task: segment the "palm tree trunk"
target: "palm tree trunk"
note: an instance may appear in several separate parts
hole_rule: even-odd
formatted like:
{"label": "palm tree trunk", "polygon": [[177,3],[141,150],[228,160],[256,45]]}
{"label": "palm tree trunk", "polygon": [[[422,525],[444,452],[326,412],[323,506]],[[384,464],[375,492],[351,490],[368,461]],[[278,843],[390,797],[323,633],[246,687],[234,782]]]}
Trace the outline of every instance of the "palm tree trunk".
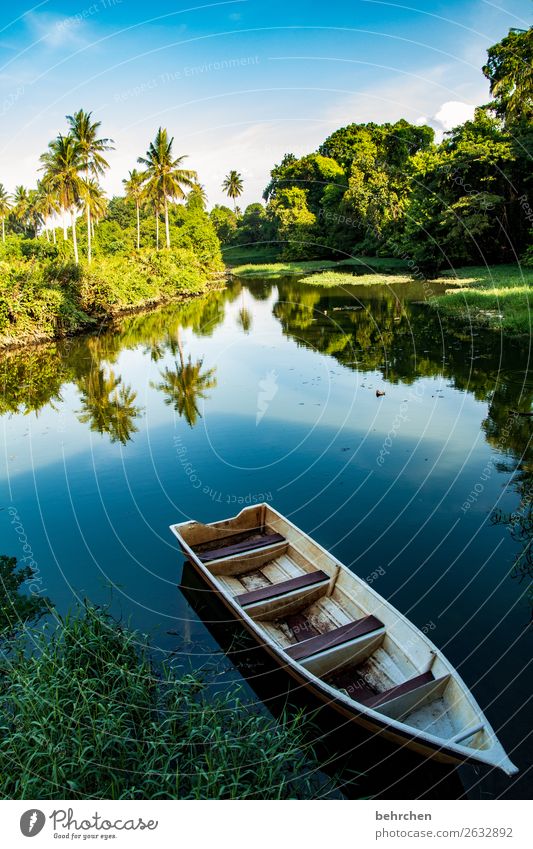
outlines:
{"label": "palm tree trunk", "polygon": [[75,263],[78,264],[79,262],[76,227],[75,214],[74,208],[72,208],[71,213],[72,233]]}
{"label": "palm tree trunk", "polygon": [[164,209],[165,213],[165,224],[166,242],[166,246],[168,250],[170,247],[170,239],[169,226],[168,205],[168,201],[165,195]]}
{"label": "palm tree trunk", "polygon": [[2,218],[2,240],[4,244],[5,242],[5,218]]}
{"label": "palm tree trunk", "polygon": [[87,204],[87,256],[88,264],[92,263],[91,262],[92,256],[92,239],[91,218],[91,214],[89,205]]}
{"label": "palm tree trunk", "polygon": [[140,247],[140,220],[139,203],[140,202],[136,201],[136,207],[137,229],[137,248],[139,251]]}
{"label": "palm tree trunk", "polygon": [[156,249],[159,250],[159,213],[160,212],[156,211]]}
{"label": "palm tree trunk", "polygon": [[63,233],[63,238],[65,242],[68,238],[67,231],[66,212],[66,208],[62,206],[62,211]]}
{"label": "palm tree trunk", "polygon": [[57,242],[56,241],[56,228],[54,227],[52,231],[53,235],[53,240],[54,246]]}

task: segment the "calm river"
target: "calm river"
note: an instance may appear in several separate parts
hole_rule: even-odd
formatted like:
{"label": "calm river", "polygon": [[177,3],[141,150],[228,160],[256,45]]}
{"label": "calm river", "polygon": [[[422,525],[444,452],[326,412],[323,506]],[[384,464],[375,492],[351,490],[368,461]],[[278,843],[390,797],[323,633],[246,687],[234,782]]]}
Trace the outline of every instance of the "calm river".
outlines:
{"label": "calm river", "polygon": [[[322,712],[316,724],[326,770],[343,770],[347,796],[406,798],[450,795],[530,797],[532,608],[530,559],[515,560],[529,538],[528,494],[532,478],[531,419],[512,416],[509,411],[531,409],[533,378],[528,376],[529,348],[483,332],[453,331],[427,312],[420,284],[322,289],[291,279],[232,284],[204,299],[123,320],[111,331],[3,356],[0,404],[5,444],[1,506],[2,553],[34,557],[39,587],[63,612],[85,598],[110,604],[119,616],[150,636],[161,655],[171,652],[175,662],[214,668],[217,688],[245,679],[248,694],[278,711],[289,685],[230,623],[184,566],[167,526],[188,517],[209,521],[231,515],[252,501],[269,501],[363,577],[427,633],[460,670],[522,773],[513,780],[469,767],[456,771],[426,764],[349,726],[334,730],[335,720]],[[301,694],[288,694],[294,704]]]}

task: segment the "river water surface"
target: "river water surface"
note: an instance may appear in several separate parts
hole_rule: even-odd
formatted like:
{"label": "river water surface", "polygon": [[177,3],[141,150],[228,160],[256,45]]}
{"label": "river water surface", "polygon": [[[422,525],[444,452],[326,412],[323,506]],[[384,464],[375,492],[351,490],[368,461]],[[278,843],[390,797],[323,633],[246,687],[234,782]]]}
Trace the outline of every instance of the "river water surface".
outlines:
{"label": "river water surface", "polygon": [[531,409],[533,379],[528,374],[529,348],[496,334],[447,327],[420,302],[426,294],[420,284],[322,289],[294,279],[233,282],[207,298],[122,320],[113,330],[3,356],[0,404],[5,445],[1,511],[2,553],[32,557],[37,565],[37,587],[64,612],[82,599],[111,603],[114,611],[149,636],[162,657],[172,651],[175,662],[197,666],[219,663],[217,688],[247,678],[250,693],[276,711],[288,684],[229,622],[182,563],[168,524],[190,517],[209,522],[236,513],[245,504],[267,500],[335,554],[430,635],[460,671],[522,772],[517,780],[469,767],[456,771],[428,765],[349,726],[329,732],[336,719],[323,715],[317,728],[323,759],[345,769],[345,795],[413,798],[422,794],[525,797],[531,793],[531,577],[528,558],[515,561],[527,539],[517,540],[517,520],[509,522],[508,513],[526,517],[531,478],[530,420],[508,412]]}

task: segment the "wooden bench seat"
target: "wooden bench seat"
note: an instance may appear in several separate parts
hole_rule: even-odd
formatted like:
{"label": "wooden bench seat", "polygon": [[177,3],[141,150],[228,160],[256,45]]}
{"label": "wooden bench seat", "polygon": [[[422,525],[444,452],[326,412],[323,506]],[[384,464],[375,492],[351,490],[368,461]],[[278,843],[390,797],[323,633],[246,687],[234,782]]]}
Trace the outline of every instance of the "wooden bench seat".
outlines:
{"label": "wooden bench seat", "polygon": [[428,671],[391,688],[381,693],[369,696],[364,691],[359,694],[357,700],[366,706],[372,708],[377,708],[382,704],[405,694],[413,691],[425,684],[434,680],[433,672]]}
{"label": "wooden bench seat", "polygon": [[232,541],[232,537],[216,539],[216,547],[209,549],[199,546],[192,548],[202,562],[205,563],[243,553],[277,543],[285,542],[285,538],[281,535],[277,533],[260,533],[237,542]]}
{"label": "wooden bench seat", "polygon": [[234,600],[243,606],[277,597],[296,590],[306,588],[325,581],[329,581],[329,576],[321,570],[317,570],[312,572],[303,574],[297,577],[263,587],[235,596]]}
{"label": "wooden bench seat", "polygon": [[331,648],[340,645],[384,627],[382,622],[374,616],[370,615],[327,632],[307,639],[285,648],[286,653],[294,660],[300,660]]}

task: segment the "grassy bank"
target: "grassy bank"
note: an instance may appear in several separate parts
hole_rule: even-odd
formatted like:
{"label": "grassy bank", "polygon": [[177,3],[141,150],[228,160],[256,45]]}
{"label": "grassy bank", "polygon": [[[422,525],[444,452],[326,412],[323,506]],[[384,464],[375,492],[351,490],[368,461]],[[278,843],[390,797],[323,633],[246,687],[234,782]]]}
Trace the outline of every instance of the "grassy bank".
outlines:
{"label": "grassy bank", "polygon": [[533,289],[533,269],[509,265],[489,267],[475,267],[463,268],[447,274],[439,281],[451,285],[444,294],[430,299],[429,303],[431,308],[457,322],[502,331],[511,336],[531,335],[531,313]]}
{"label": "grassy bank", "polygon": [[368,274],[356,274],[336,271],[335,270],[312,274],[305,277],[305,282],[314,285],[322,286],[327,288],[341,286],[366,286],[384,284],[389,284],[408,283],[412,281],[412,277],[405,274],[380,273],[376,271]]}
{"label": "grassy bank", "polygon": [[[331,271],[337,269],[337,273],[342,274],[341,269],[350,268],[357,269],[359,273],[368,268],[369,272],[378,271],[385,273],[393,273],[409,268],[404,262],[395,258],[367,257],[348,258],[341,261],[325,260],[317,260],[274,262],[267,262],[257,261],[257,255],[252,255],[245,263],[233,265],[228,270],[234,275],[240,277],[267,277],[272,278],[296,275],[305,276],[314,272]],[[353,283],[353,277],[351,273],[346,273],[344,277],[349,278],[349,282]],[[229,263],[229,253],[224,251],[224,260]],[[243,252],[239,258],[243,259],[246,255]]]}
{"label": "grassy bank", "polygon": [[29,567],[17,568],[16,559],[0,555],[0,792],[3,799],[106,799],[161,799],[312,798],[332,790],[323,774],[318,777],[318,761],[306,740],[311,726],[300,712],[278,720],[244,701],[237,689],[223,695],[210,692],[209,677],[181,668],[154,665],[145,637],[116,622],[109,614],[88,604],[64,619],[54,616],[45,627],[37,627],[38,620],[53,609],[47,600],[21,591],[35,577]]}
{"label": "grassy bank", "polygon": [[192,250],[176,248],[168,250],[141,249],[128,255],[120,254],[96,258],[91,265],[81,264],[77,266],[69,259],[56,258],[22,257],[0,259],[0,346],[60,338],[105,323],[120,313],[151,307],[179,298],[203,293],[212,285],[214,276],[221,268],[221,261],[202,262]]}
{"label": "grassy bank", "polygon": [[88,606],[76,615],[59,621],[51,636],[33,630],[12,646],[10,656],[1,664],[0,707],[0,791],[3,799],[85,799],[255,799],[312,798],[318,790],[316,781],[317,761],[305,742],[306,724],[300,714],[278,721],[243,701],[237,689],[225,696],[212,694],[200,675],[181,670],[153,669],[143,637],[121,626],[100,610]]}

